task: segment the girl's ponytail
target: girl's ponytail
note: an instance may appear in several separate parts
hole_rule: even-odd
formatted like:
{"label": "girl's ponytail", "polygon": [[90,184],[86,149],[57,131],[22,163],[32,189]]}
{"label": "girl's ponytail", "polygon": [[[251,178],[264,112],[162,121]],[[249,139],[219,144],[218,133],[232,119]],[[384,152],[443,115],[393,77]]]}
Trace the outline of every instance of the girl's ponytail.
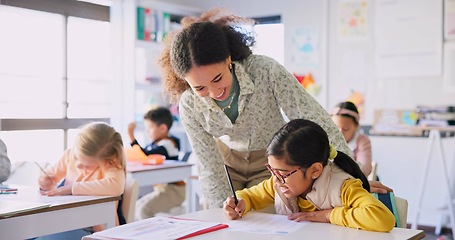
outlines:
{"label": "girl's ponytail", "polygon": [[337,151],[337,155],[336,156],[333,160],[334,163],[346,172],[355,178],[357,178],[361,180],[363,184],[362,183],[363,188],[367,190],[369,193],[370,189],[370,186],[368,181],[366,177],[361,170],[358,164],[350,157],[344,153],[340,151]]}

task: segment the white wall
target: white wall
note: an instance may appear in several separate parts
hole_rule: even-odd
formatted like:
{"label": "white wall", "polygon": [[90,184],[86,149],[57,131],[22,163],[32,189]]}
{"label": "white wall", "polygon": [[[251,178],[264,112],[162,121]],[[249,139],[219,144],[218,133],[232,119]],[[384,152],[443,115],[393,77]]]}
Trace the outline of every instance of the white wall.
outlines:
{"label": "white wall", "polygon": [[[340,41],[337,30],[338,16],[338,5],[339,1],[329,1],[329,14],[330,18],[329,41],[329,82],[328,103],[330,107],[341,101],[345,101],[350,94],[352,88],[357,91],[364,93],[365,97],[364,113],[361,121],[362,124],[373,124],[375,109],[414,109],[418,105],[455,105],[455,92],[448,92],[443,89],[443,74],[436,76],[406,77],[398,78],[380,78],[375,72],[375,34],[380,34],[375,32],[375,1],[367,1],[368,6],[367,17],[367,26],[368,32],[365,40],[355,41],[352,42]],[[346,55],[353,52],[364,54],[364,77],[362,77],[364,86],[352,87],[349,83],[350,79],[343,78],[343,59]],[[439,4],[443,0],[437,0],[432,5],[440,15],[440,21],[443,22],[443,10]],[[420,36],[424,38],[429,36]]]}

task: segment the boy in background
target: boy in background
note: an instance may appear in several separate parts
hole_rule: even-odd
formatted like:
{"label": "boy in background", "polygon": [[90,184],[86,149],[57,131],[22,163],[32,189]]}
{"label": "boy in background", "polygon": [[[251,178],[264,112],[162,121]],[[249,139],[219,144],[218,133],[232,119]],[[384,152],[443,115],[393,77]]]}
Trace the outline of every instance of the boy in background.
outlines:
{"label": "boy in background", "polygon": [[[144,122],[146,133],[152,143],[140,149],[147,155],[154,154],[162,154],[169,160],[177,160],[179,153],[179,139],[169,134],[169,131],[173,123],[172,115],[168,108],[160,107],[149,111],[144,116]],[[159,212],[165,212],[176,206],[181,205],[185,198],[185,183],[182,181],[164,184],[158,184],[153,186],[153,192],[147,194],[137,200],[136,206],[135,219],[140,220],[152,217]],[[134,135],[136,124],[133,122],[128,125],[128,134],[131,142],[131,146],[137,144],[140,146]]]}

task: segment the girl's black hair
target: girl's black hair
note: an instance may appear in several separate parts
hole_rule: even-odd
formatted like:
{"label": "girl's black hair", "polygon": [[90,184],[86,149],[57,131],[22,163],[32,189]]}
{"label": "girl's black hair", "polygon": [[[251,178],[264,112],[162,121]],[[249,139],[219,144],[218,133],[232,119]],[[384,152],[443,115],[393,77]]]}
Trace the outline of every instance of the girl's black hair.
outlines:
{"label": "girl's black hair", "polygon": [[[324,166],[328,165],[328,160],[330,152],[329,140],[327,134],[322,127],[311,121],[303,119],[296,119],[289,122],[279,129],[270,142],[267,148],[267,156],[271,155],[279,159],[284,159],[288,165],[295,166],[299,166],[303,168],[309,168],[313,163],[320,162]],[[370,191],[369,183],[359,166],[352,158],[340,151],[337,151],[337,155],[333,160],[336,165],[352,176],[361,180],[364,189]]]}
{"label": "girl's black hair", "polygon": [[[336,105],[336,107],[339,107],[341,109],[345,109],[353,111],[357,113],[357,114],[359,113],[357,108],[355,104],[349,101],[345,101],[347,102],[342,102]],[[342,116],[350,118],[355,122],[353,123],[359,124],[359,123],[356,119],[356,118],[348,114],[339,114]]]}

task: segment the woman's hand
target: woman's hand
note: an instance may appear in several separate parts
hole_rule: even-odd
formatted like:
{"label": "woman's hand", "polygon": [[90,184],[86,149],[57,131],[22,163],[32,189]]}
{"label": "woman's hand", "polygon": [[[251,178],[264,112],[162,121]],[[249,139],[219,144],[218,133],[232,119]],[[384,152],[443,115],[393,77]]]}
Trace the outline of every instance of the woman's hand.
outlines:
{"label": "woman's hand", "polygon": [[41,174],[38,179],[38,181],[39,187],[41,191],[48,191],[54,188],[55,188],[56,183],[55,178],[55,176],[50,174],[44,175],[46,174]]}
{"label": "woman's hand", "polygon": [[50,196],[65,195],[72,195],[72,184],[68,184],[61,187],[57,188],[47,191],[41,191],[41,194],[44,195]]}
{"label": "woman's hand", "polygon": [[394,191],[390,188],[384,185],[381,182],[377,181],[369,181],[370,187],[370,192],[373,193],[377,193],[386,194],[388,192],[392,192]]}
{"label": "woman's hand", "polygon": [[293,213],[289,215],[288,214],[288,219],[291,220],[298,222],[303,221],[319,222],[326,223],[330,223],[330,216],[332,209],[328,209],[328,210],[315,211],[311,212],[303,212]]}
{"label": "woman's hand", "polygon": [[224,203],[224,207],[223,207],[225,214],[228,218],[228,219],[233,220],[240,218],[241,218],[246,206],[245,202],[241,199],[238,199],[238,203],[239,204],[235,205],[235,201],[233,197],[228,197],[226,201]]}

